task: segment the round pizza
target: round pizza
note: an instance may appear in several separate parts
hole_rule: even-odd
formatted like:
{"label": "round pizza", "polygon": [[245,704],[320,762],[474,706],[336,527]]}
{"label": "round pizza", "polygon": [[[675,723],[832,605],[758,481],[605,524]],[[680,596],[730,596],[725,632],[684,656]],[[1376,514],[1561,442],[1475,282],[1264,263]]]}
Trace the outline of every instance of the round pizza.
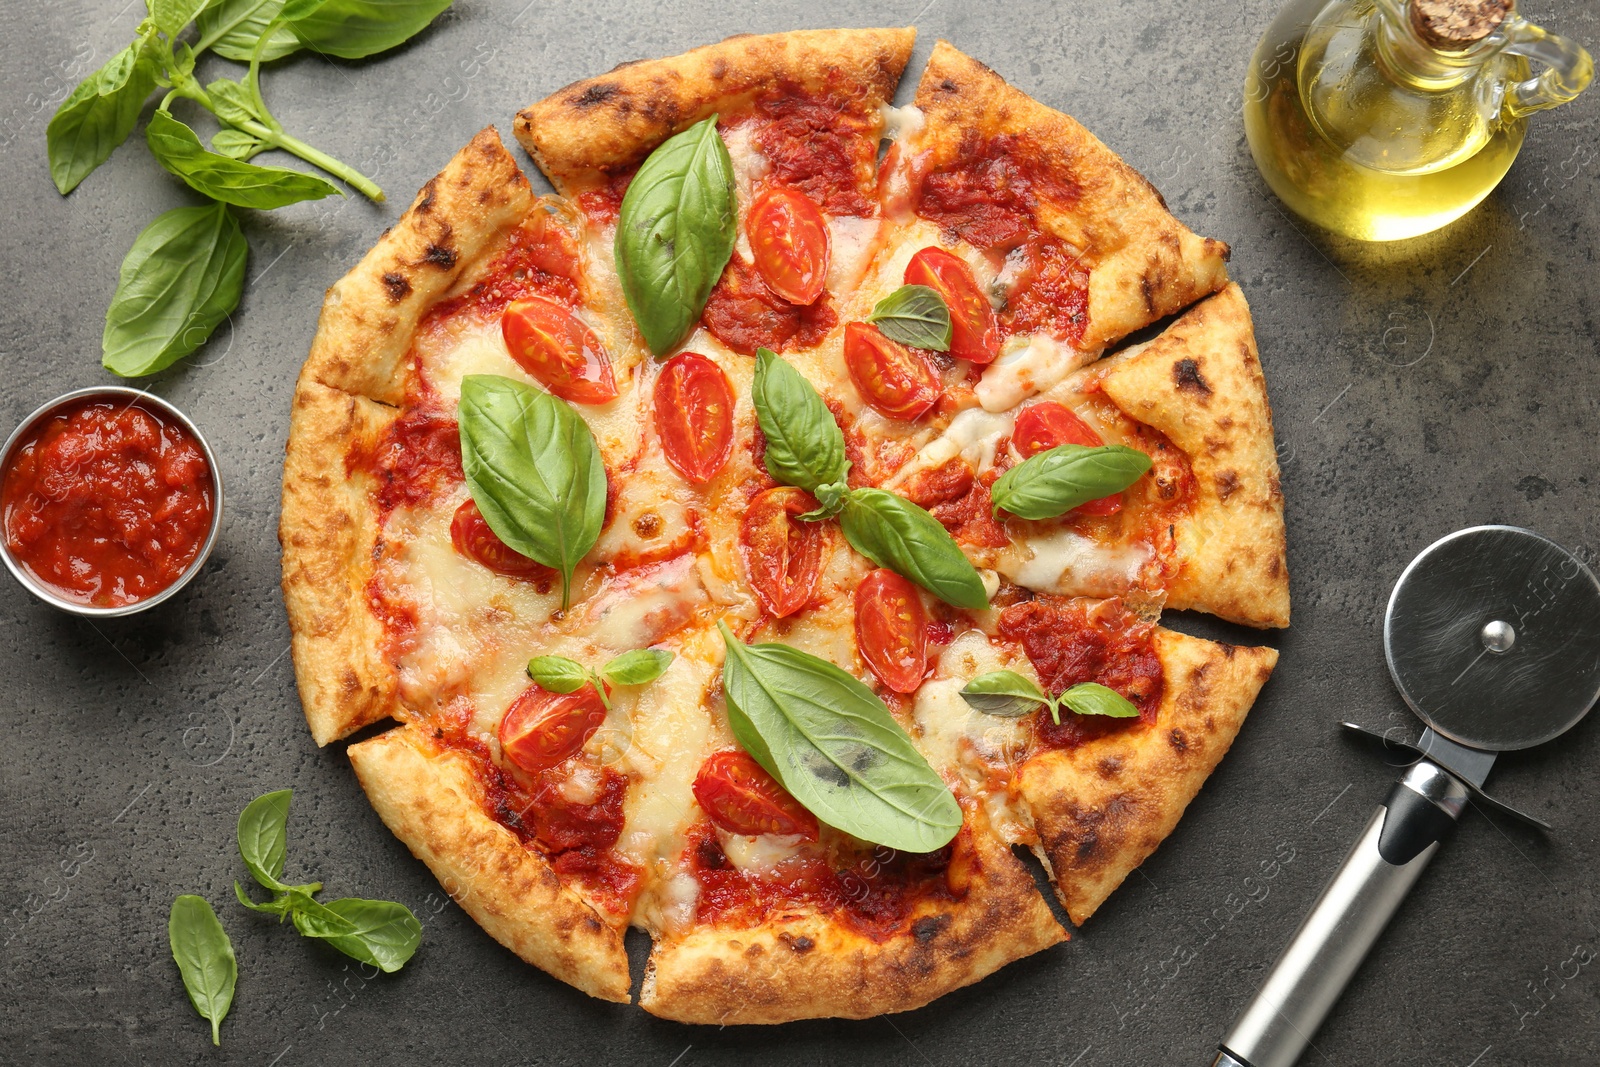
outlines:
{"label": "round pizza", "polygon": [[[891,105],[915,32],[889,28],[745,36],[572,84],[517,114],[514,133],[556,192],[538,196],[492,127],[472,138],[351,273],[331,288],[295,394],[281,509],[284,577],[300,696],[318,745],[386,720],[347,752],[376,812],[485,931],[527,961],[588,994],[689,1023],[762,1023],[907,1011],[1069,937],[1015,846],[1037,855],[1070,924],[1082,924],[1168,834],[1231,743],[1277,658],[1274,649],[1203,641],[1160,625],[1163,609],[1202,611],[1247,627],[1284,627],[1289,617],[1282,506],[1268,403],[1245,297],[1226,277],[1227,246],[1187,230],[1149,183],[1070,117],[1039,104],[948,44],[936,45],[910,106]],[[655,942],[643,975],[631,976],[623,935],[633,925]]]}

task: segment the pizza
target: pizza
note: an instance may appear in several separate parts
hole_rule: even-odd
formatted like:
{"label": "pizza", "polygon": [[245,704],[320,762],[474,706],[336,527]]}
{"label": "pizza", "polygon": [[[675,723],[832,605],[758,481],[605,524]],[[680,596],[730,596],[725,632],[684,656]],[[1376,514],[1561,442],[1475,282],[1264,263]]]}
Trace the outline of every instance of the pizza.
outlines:
{"label": "pizza", "polygon": [[[308,724],[319,746],[383,722],[346,751],[381,819],[488,933],[522,958],[583,992],[688,1023],[762,1023],[907,1011],[1069,937],[1016,848],[1038,856],[1070,924],[1081,925],[1170,832],[1228,748],[1277,660],[1273,648],[1205,641],[1161,625],[1164,609],[1198,611],[1258,629],[1289,623],[1282,506],[1267,396],[1245,296],[1226,276],[1227,245],[1197,236],[1171,215],[1157,191],[1079,124],[940,41],[908,107],[890,104],[914,42],[911,28],[746,35],[572,84],[517,114],[514,134],[555,190],[539,196],[493,127],[476,135],[328,296],[294,397],[280,531],[295,670]],[[655,942],[643,975],[631,975],[623,935],[632,925]]]}

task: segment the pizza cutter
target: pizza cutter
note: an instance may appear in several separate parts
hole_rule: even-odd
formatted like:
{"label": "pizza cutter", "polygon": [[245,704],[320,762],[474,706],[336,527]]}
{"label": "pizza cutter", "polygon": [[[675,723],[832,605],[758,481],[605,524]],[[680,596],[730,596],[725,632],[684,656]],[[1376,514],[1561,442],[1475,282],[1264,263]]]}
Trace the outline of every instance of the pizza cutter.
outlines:
{"label": "pizza cutter", "polygon": [[[1399,745],[1417,756],[1367,823],[1359,839],[1223,1042],[1212,1067],[1292,1067],[1470,799],[1547,829],[1546,824],[1484,794],[1481,788],[1499,752],[1524,749],[1552,740],[1574,727],[1600,696],[1600,584],[1580,560],[1552,541],[1527,530],[1506,526],[1481,526],[1458,531],[1429,546],[1407,566],[1392,592],[1385,619],[1384,646],[1390,673],[1404,700],[1427,727],[1416,745]],[[1343,726],[1394,745],[1384,736],[1344,722]]]}

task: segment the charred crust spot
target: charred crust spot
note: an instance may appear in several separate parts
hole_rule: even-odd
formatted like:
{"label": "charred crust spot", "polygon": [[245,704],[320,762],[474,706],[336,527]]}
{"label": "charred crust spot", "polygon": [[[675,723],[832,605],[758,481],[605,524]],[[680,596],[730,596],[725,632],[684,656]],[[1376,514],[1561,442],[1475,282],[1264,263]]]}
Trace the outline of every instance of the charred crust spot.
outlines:
{"label": "charred crust spot", "polygon": [[598,920],[591,916],[584,916],[582,920],[585,928],[592,933],[597,934],[601,933],[604,927]]}
{"label": "charred crust spot", "polygon": [[744,955],[748,958],[756,958],[760,956],[764,953],[764,947],[759,943],[751,943],[744,951]]}
{"label": "charred crust spot", "polygon": [[925,916],[914,921],[911,926],[911,932],[915,940],[920,944],[925,944],[937,937],[950,923],[951,917],[947,914]]}
{"label": "charred crust spot", "polygon": [[395,272],[387,272],[382,275],[381,280],[387,295],[391,303],[398,303],[411,293],[411,286],[409,282],[402,274]]}
{"label": "charred crust spot", "polygon": [[944,78],[939,85],[939,91],[947,93],[953,93],[958,91],[958,87],[955,81],[949,78]]}
{"label": "charred crust spot", "polygon": [[1190,391],[1202,396],[1210,397],[1212,389],[1201,375],[1197,361],[1190,358],[1183,358],[1174,362],[1172,372],[1173,379],[1177,388],[1183,391]]}
{"label": "charred crust spot", "polygon": [[1097,829],[1093,828],[1087,828],[1078,836],[1074,859],[1078,864],[1082,864],[1094,855],[1098,847],[1099,837]]}
{"label": "charred crust spot", "polygon": [[812,950],[815,946],[815,942],[810,937],[783,932],[778,936],[795,954],[804,954]]}
{"label": "charred crust spot", "polygon": [[428,180],[422,188],[413,210],[419,214],[426,214],[431,210],[436,198],[436,189],[437,177]]}
{"label": "charred crust spot", "polygon": [[1238,646],[1226,643],[1219,643],[1217,647],[1219,648],[1224,659],[1232,661],[1237,654]]}
{"label": "charred crust spot", "polygon": [[1140,276],[1140,288],[1141,298],[1147,311],[1155,312],[1155,294],[1151,279],[1147,276]]}
{"label": "charred crust spot", "polygon": [[594,108],[605,104],[622,92],[621,87],[613,82],[596,82],[588,85],[571,99],[573,106],[582,109]]}
{"label": "charred crust spot", "polygon": [[1237,473],[1230,469],[1218,473],[1215,478],[1216,487],[1219,498],[1224,501],[1228,500],[1231,495],[1238,490],[1240,483]]}
{"label": "charred crust spot", "polygon": [[1099,760],[1096,767],[1097,772],[1103,779],[1112,779],[1118,776],[1122,771],[1124,762],[1120,757],[1108,756]]}
{"label": "charred crust spot", "polygon": [[361,680],[354,670],[346,668],[340,679],[340,686],[343,694],[350,695],[358,692],[361,688]]}
{"label": "charred crust spot", "polygon": [[458,256],[454,249],[434,243],[430,243],[425,253],[424,260],[427,264],[448,270],[455,265]]}
{"label": "charred crust spot", "polygon": [[711,77],[715,80],[720,80],[726,77],[729,71],[729,67],[725,59],[717,58],[713,63],[710,71]]}
{"label": "charred crust spot", "polygon": [[1189,747],[1188,739],[1182,730],[1178,728],[1173,728],[1168,735],[1168,740],[1171,747],[1177,752],[1181,754],[1186,752]]}
{"label": "charred crust spot", "polygon": [[1267,565],[1267,572],[1269,577],[1276,578],[1281,575],[1283,567],[1282,558],[1278,555],[1273,555]]}

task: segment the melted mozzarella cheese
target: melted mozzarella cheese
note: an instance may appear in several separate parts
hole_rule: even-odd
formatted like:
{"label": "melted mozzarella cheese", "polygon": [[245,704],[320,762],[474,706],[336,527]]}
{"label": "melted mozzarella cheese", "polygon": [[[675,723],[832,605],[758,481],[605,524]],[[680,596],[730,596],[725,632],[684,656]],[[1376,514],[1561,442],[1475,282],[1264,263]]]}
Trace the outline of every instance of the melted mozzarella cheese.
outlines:
{"label": "melted mozzarella cheese", "polygon": [[800,835],[769,835],[751,836],[723,833],[719,834],[724,853],[732,864],[742,871],[759,876],[771,873],[776,866],[799,855]]}
{"label": "melted mozzarella cheese", "polygon": [[926,117],[924,112],[914,105],[898,107],[886,103],[880,106],[880,114],[883,125],[883,138],[899,141],[909,141],[918,136],[926,126]]}
{"label": "melted mozzarella cheese", "polygon": [[886,488],[896,488],[920,471],[937,469],[954,459],[962,457],[976,473],[984,473],[993,466],[1000,443],[1012,431],[1013,417],[1011,413],[995,413],[977,407],[965,409],[957,414],[943,433],[922,447],[912,459],[884,484]]}
{"label": "melted mozzarella cheese", "polygon": [[826,289],[832,293],[851,292],[858,284],[877,250],[882,225],[880,219],[849,216],[840,216],[828,220],[829,240],[829,267],[826,280]]}
{"label": "melted mozzarella cheese", "polygon": [[1039,592],[1076,595],[1109,596],[1124,592],[1137,583],[1142,570],[1153,558],[1152,547],[1142,542],[1119,545],[1102,544],[1065,526],[1048,533],[1025,538],[1000,554],[999,571],[1016,584]]}
{"label": "melted mozzarella cheese", "polygon": [[1011,338],[999,359],[985,370],[975,390],[982,408],[990,412],[1007,412],[1029,397],[1053,387],[1074,371],[1093,361],[1095,355],[1063,345],[1044,333],[1025,338]]}
{"label": "melted mozzarella cheese", "polygon": [[685,554],[663,562],[630,569],[605,579],[600,587],[575,609],[573,620],[562,623],[565,630],[589,636],[602,647],[616,652],[651,646],[682,627],[707,600],[693,554]]}

